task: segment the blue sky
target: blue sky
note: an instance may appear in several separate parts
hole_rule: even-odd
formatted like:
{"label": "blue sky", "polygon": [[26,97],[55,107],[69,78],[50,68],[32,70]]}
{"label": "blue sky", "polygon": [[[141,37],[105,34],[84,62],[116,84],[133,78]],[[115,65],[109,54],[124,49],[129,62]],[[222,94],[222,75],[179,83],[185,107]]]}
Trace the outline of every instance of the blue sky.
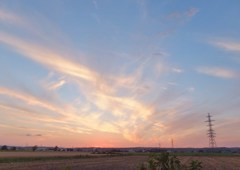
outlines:
{"label": "blue sky", "polygon": [[69,1],[61,0],[43,1],[31,0],[1,0],[0,5],[0,116],[0,130],[1,144],[18,145],[95,146],[109,147],[134,146],[160,146],[167,147],[171,146],[171,139],[174,139],[176,147],[208,147],[206,120],[206,116],[209,111],[216,120],[215,125],[218,146],[238,146],[240,141],[239,131],[240,89],[240,21],[239,0],[209,2],[209,1],[143,0],[125,0],[121,1],[105,0],[73,0]]}

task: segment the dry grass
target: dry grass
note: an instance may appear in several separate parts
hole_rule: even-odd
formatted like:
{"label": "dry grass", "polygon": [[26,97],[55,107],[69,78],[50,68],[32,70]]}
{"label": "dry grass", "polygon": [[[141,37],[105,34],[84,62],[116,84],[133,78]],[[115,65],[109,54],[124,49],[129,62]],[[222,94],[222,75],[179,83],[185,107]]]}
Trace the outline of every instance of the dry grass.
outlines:
{"label": "dry grass", "polygon": [[239,156],[233,157],[235,156],[226,156],[228,157],[220,156],[183,156],[185,157],[180,157],[181,162],[184,164],[188,164],[193,160],[197,160],[202,162],[203,170],[240,170],[240,158]]}
{"label": "dry grass", "polygon": [[240,170],[240,157],[229,156],[225,157],[221,156],[202,156],[198,157],[188,157],[190,158],[186,161],[189,162],[194,159],[194,160],[198,160],[202,162],[203,168],[205,170]]}

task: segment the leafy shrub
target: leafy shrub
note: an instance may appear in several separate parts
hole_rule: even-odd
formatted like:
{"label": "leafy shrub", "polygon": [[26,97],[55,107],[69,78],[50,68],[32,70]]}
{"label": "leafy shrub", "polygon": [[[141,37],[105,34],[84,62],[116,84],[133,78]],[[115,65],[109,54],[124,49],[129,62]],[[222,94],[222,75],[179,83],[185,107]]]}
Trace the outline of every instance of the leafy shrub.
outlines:
{"label": "leafy shrub", "polygon": [[165,152],[159,155],[155,155],[151,156],[149,160],[149,164],[151,169],[155,169],[160,168],[161,170],[180,169],[181,166],[180,161],[176,156],[170,156],[168,152]]}
{"label": "leafy shrub", "polygon": [[191,170],[201,170],[202,169],[202,165],[201,164],[203,163],[197,160],[192,160],[192,162],[190,164],[188,169]]}
{"label": "leafy shrub", "polygon": [[196,160],[193,160],[190,164],[189,166],[182,164],[180,160],[174,155],[172,157],[168,152],[164,152],[160,154],[151,155],[149,158],[146,167],[143,163],[137,168],[140,170],[201,170],[202,168],[202,163]]}

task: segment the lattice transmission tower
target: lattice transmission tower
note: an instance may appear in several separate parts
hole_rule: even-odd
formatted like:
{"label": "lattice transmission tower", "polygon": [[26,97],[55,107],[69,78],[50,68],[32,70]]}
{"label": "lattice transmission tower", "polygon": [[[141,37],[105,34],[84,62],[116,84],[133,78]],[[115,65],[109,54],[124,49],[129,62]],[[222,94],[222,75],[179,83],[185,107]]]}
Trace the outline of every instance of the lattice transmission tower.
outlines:
{"label": "lattice transmission tower", "polygon": [[211,117],[212,117],[209,112],[207,116],[207,121],[205,121],[209,124],[207,126],[209,127],[207,135],[208,135],[209,141],[209,147],[212,148],[216,147],[216,143],[215,139],[216,135],[215,131],[214,131],[212,122],[216,120],[212,120]]}

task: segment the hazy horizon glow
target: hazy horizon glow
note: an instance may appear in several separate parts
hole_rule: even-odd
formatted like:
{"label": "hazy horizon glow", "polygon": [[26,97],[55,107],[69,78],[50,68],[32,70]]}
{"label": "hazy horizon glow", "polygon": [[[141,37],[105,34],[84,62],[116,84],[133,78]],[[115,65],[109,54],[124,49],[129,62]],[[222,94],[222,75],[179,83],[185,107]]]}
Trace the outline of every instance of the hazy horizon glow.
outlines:
{"label": "hazy horizon glow", "polygon": [[195,2],[180,1],[128,0],[118,1],[100,0],[72,1],[62,0],[43,1],[31,0],[1,0],[0,5],[0,133],[0,145],[27,145],[77,147],[114,147],[153,146],[170,147],[173,138],[175,147],[208,147],[206,119],[207,113],[211,113],[215,122],[214,128],[217,134],[217,146],[239,146],[240,142],[240,32],[239,9],[240,1],[234,0],[230,3],[219,1],[217,5],[207,1]]}

